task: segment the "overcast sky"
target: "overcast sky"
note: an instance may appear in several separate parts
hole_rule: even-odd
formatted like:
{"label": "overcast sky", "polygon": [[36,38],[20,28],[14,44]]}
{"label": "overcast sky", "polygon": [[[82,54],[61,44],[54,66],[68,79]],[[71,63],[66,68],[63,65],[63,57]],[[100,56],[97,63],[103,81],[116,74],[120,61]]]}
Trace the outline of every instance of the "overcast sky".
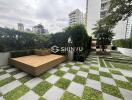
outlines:
{"label": "overcast sky", "polygon": [[17,28],[17,23],[20,22],[24,24],[25,28],[32,28],[32,26],[33,26],[40,23],[44,25],[44,27],[48,29],[50,31],[48,32],[53,32],[62,31],[60,30],[67,26],[68,26],[68,14],[72,11],[78,8],[82,11],[85,12],[85,4],[86,0],[0,0],[0,26],[3,27],[8,26],[6,27],[14,28],[12,27]]}

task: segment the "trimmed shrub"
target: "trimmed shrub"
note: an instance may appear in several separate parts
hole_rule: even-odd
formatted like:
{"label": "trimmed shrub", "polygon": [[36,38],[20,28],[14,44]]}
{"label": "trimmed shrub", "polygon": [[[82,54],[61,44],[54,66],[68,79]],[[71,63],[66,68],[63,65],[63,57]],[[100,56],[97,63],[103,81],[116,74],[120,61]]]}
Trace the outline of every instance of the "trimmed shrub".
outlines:
{"label": "trimmed shrub", "polygon": [[24,56],[33,55],[34,54],[34,50],[17,50],[19,51],[14,51],[10,52],[11,56],[11,58],[21,57]]}
{"label": "trimmed shrub", "polygon": [[115,40],[112,42],[114,46],[119,47],[125,48],[129,48],[132,49],[132,38],[128,38],[130,39],[125,39],[127,40],[123,39]]}
{"label": "trimmed shrub", "polygon": [[32,49],[47,48],[49,45],[49,41],[50,35],[39,35],[34,33],[30,33],[22,32],[14,30],[3,28],[0,27],[0,52],[5,52],[9,51],[22,50]]}

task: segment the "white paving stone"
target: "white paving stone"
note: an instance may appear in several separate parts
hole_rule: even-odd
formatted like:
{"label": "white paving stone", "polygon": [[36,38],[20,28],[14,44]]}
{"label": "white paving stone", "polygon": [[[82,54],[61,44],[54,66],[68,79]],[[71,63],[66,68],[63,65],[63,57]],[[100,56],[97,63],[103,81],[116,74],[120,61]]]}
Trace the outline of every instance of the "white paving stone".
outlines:
{"label": "white paving stone", "polygon": [[42,79],[38,78],[34,78],[25,83],[25,85],[31,89],[38,85],[39,83],[43,81]]}
{"label": "white paving stone", "polygon": [[68,79],[72,81],[75,76],[75,75],[70,73],[66,73],[63,77],[63,78]]}
{"label": "white paving stone", "polygon": [[101,83],[98,81],[93,80],[89,79],[87,79],[86,84],[86,86],[90,87],[99,91],[101,91]]}
{"label": "white paving stone", "polygon": [[21,85],[22,83],[17,80],[16,80],[12,82],[3,86],[0,88],[0,92],[3,94],[5,94],[10,91]]}
{"label": "white paving stone", "polygon": [[12,68],[5,71],[9,73],[16,71],[18,70],[16,68]]}
{"label": "white paving stone", "polygon": [[105,93],[103,93],[103,99],[106,100],[123,100],[119,98]]}
{"label": "white paving stone", "polygon": [[89,70],[89,73],[97,75],[99,75],[99,71],[93,70]]}
{"label": "white paving stone", "polygon": [[100,76],[100,78],[101,82],[105,82],[104,83],[116,86],[116,85],[115,81],[111,78],[107,78],[107,77]]}
{"label": "white paving stone", "polygon": [[6,100],[2,97],[4,96],[0,97],[0,100]]}
{"label": "white paving stone", "polygon": [[5,71],[2,69],[0,69],[0,72]]}
{"label": "white paving stone", "polygon": [[31,90],[30,91],[18,99],[19,100],[38,100],[39,98],[39,97],[36,93]]}
{"label": "white paving stone", "polygon": [[68,64],[72,65],[76,64],[74,62],[69,62]]}
{"label": "white paving stone", "polygon": [[8,74],[4,74],[0,76],[0,80],[2,80],[10,77],[12,75]]}
{"label": "white paving stone", "polygon": [[72,66],[72,68],[70,69],[78,70],[81,68],[77,66]]}
{"label": "white paving stone", "polygon": [[109,68],[105,68],[101,67],[98,69],[101,71],[110,73],[108,69]]}
{"label": "white paving stone", "polygon": [[113,78],[119,80],[128,82],[128,81],[124,76],[112,74]]}
{"label": "white paving stone", "polygon": [[6,65],[8,66],[3,66],[0,68],[4,68],[2,69],[7,68],[10,66]]}
{"label": "white paving stone", "polygon": [[59,88],[55,86],[54,86],[48,90],[44,95],[43,97],[47,100],[60,100],[60,99],[62,96],[64,92],[64,90]]}
{"label": "white paving stone", "polygon": [[60,66],[65,66],[65,63],[61,63],[63,64],[60,64]]}
{"label": "white paving stone", "polygon": [[51,74],[53,74],[57,72],[57,69],[53,68],[54,69],[50,69],[48,72]]}
{"label": "white paving stone", "polygon": [[119,88],[119,89],[125,100],[131,100],[132,98],[132,91],[121,88]]}
{"label": "white paving stone", "polygon": [[15,79],[19,79],[27,75],[28,74],[24,72],[20,72],[22,73],[19,73],[13,76]]}
{"label": "white paving stone", "polygon": [[132,77],[132,71],[122,70],[120,70],[124,76],[131,77]]}
{"label": "white paving stone", "polygon": [[72,82],[69,86],[67,90],[69,92],[77,96],[82,97],[82,96],[84,89],[84,85],[79,84],[74,82]]}
{"label": "white paving stone", "polygon": [[69,69],[70,68],[64,67],[63,67],[59,70],[67,72]]}
{"label": "white paving stone", "polygon": [[60,78],[59,77],[55,75],[52,75],[45,80],[52,84],[55,84]]}
{"label": "white paving stone", "polygon": [[88,73],[87,72],[79,71],[78,70],[77,75],[80,76],[87,78]]}

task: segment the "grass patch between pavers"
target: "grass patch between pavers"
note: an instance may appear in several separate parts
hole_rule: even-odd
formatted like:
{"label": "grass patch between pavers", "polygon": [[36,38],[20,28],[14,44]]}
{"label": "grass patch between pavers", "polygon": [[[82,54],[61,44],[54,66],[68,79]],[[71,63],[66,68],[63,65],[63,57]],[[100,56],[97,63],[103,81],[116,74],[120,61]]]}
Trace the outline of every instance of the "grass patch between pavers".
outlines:
{"label": "grass patch between pavers", "polygon": [[76,66],[81,67],[82,65],[83,64],[75,63],[74,66]]}
{"label": "grass patch between pavers", "polygon": [[77,70],[70,69],[68,72],[74,74],[78,73],[77,72]]}
{"label": "grass patch between pavers", "polygon": [[12,77],[8,77],[10,78],[7,78],[3,80],[0,81],[0,87],[5,85],[15,80],[16,79]]}
{"label": "grass patch between pavers", "polygon": [[60,100],[81,100],[79,97],[72,94],[68,92],[65,92],[61,98]]}
{"label": "grass patch between pavers", "polygon": [[46,72],[39,77],[42,78],[44,80],[50,76],[51,76],[51,74],[47,72]]}
{"label": "grass patch between pavers", "polygon": [[86,79],[83,77],[79,76],[75,76],[75,79],[74,77],[73,81],[81,84],[85,84],[86,83]]}
{"label": "grass patch between pavers", "polygon": [[23,95],[27,93],[29,90],[29,88],[23,85],[22,85],[18,87],[4,95],[4,98],[7,100],[18,100],[18,98],[19,98]]}
{"label": "grass patch between pavers", "polygon": [[95,80],[100,81],[100,79],[99,75],[91,74],[89,72],[88,77],[89,78]]}
{"label": "grass patch between pavers", "polygon": [[131,83],[118,80],[115,80],[116,83],[118,87],[120,87],[128,90],[132,90],[132,84]]}
{"label": "grass patch between pavers", "polygon": [[110,65],[109,61],[104,60],[108,68],[112,68],[111,63]]}
{"label": "grass patch between pavers", "polygon": [[54,74],[61,77],[66,73],[63,71],[59,70]]}
{"label": "grass patch between pavers", "polygon": [[60,88],[64,89],[68,89],[67,88],[69,85],[71,81],[67,79],[62,78],[60,79],[59,79],[55,85]]}
{"label": "grass patch between pavers", "polygon": [[14,71],[9,74],[14,75],[15,75],[21,72],[22,71],[16,70],[18,71]]}
{"label": "grass patch between pavers", "polygon": [[109,73],[100,71],[99,74],[102,76],[112,78],[112,75]]}
{"label": "grass patch between pavers", "polygon": [[90,69],[94,70],[99,71],[99,68],[94,66],[91,66]]}
{"label": "grass patch between pavers", "polygon": [[80,68],[80,71],[89,72],[89,69],[87,68]]}
{"label": "grass patch between pavers", "polygon": [[119,63],[112,62],[112,63],[114,66],[114,67],[126,70],[132,70],[132,65],[129,64]]}
{"label": "grass patch between pavers", "polygon": [[28,75],[19,79],[20,82],[24,83],[32,79],[34,77],[30,75]]}
{"label": "grass patch between pavers", "polygon": [[111,69],[108,70],[113,74],[122,75],[124,75],[119,71]]}
{"label": "grass patch between pavers", "polygon": [[43,96],[45,92],[48,92],[46,91],[52,87],[52,86],[53,85],[48,82],[45,81],[40,83],[34,88],[33,87],[33,91],[34,91],[41,96]]}
{"label": "grass patch between pavers", "polygon": [[71,68],[72,66],[73,65],[67,64],[66,63],[65,67]]}
{"label": "grass patch between pavers", "polygon": [[106,67],[103,61],[103,59],[99,59],[100,65],[102,67]]}
{"label": "grass patch between pavers", "polygon": [[0,71],[0,75],[6,74],[5,70],[4,72],[3,70],[1,73]]}
{"label": "grass patch between pavers", "polygon": [[103,83],[101,83],[102,91],[108,94],[121,98],[123,98],[123,97],[120,92],[117,86],[116,88],[115,86]]}
{"label": "grass patch between pavers", "polygon": [[132,83],[132,77],[126,77],[129,82]]}
{"label": "grass patch between pavers", "polygon": [[85,100],[103,100],[102,96],[102,92],[101,92],[89,87],[85,87],[83,94],[83,95],[82,99]]}
{"label": "grass patch between pavers", "polygon": [[42,97],[41,97],[37,100],[46,100]]}

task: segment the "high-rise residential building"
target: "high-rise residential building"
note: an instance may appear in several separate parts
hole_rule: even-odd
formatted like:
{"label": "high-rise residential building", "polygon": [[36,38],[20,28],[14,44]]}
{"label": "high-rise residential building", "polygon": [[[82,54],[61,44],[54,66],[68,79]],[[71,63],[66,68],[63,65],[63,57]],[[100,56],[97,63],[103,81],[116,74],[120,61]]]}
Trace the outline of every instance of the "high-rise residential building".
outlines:
{"label": "high-rise residential building", "polygon": [[48,33],[48,30],[43,28],[45,27],[44,26],[40,24],[37,25],[33,27],[33,32],[36,33],[41,34]]}
{"label": "high-rise residential building", "polygon": [[69,25],[72,26],[78,24],[85,24],[85,15],[78,9],[77,9],[73,11],[69,14]]}
{"label": "high-rise residential building", "polygon": [[[94,33],[93,27],[94,29],[95,25],[97,22],[98,21],[103,18],[108,14],[108,10],[110,5],[110,0],[88,0],[87,13],[87,28],[89,35],[93,36],[92,35],[93,31]],[[128,25],[127,24],[127,20],[125,21],[119,21],[118,23],[113,30],[113,31],[115,34],[114,39],[124,39],[127,31],[128,29],[127,30]]]}
{"label": "high-rise residential building", "polygon": [[127,23],[126,33],[125,38],[129,38],[132,37],[132,16],[128,18]]}
{"label": "high-rise residential building", "polygon": [[18,23],[18,30],[20,31],[24,31],[24,25],[22,23]]}

